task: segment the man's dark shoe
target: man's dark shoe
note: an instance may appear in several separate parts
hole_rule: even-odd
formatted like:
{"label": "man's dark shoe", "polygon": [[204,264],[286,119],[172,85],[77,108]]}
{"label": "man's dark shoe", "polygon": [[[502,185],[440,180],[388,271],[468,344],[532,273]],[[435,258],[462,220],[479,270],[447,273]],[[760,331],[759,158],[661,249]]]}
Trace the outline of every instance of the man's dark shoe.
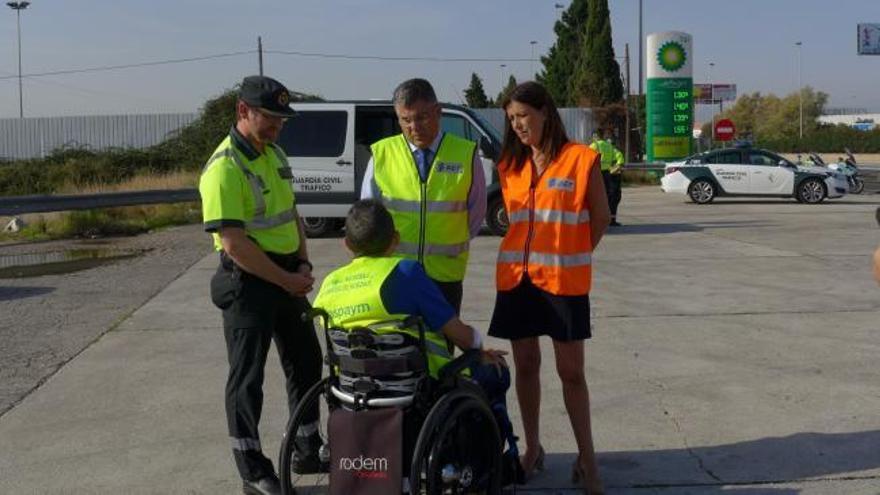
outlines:
{"label": "man's dark shoe", "polygon": [[302,475],[324,473],[329,473],[329,462],[322,462],[317,452],[306,455],[301,455],[298,453],[294,453],[292,463],[292,469],[294,473]]}
{"label": "man's dark shoe", "polygon": [[243,493],[246,495],[281,495],[281,487],[278,478],[274,476],[268,476],[255,481],[243,480]]}
{"label": "man's dark shoe", "polygon": [[611,220],[610,224],[608,225],[615,227],[621,226],[623,225],[616,220]]}

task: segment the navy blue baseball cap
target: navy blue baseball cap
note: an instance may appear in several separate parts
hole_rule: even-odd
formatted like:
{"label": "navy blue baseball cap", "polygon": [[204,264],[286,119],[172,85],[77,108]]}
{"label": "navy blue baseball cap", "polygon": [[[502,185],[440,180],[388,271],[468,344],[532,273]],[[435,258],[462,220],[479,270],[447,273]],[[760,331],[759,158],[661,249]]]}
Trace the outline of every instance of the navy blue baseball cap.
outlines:
{"label": "navy blue baseball cap", "polygon": [[266,76],[255,75],[246,77],[242,81],[239,92],[239,99],[245,102],[249,106],[263,110],[267,114],[279,117],[291,117],[295,115],[295,111],[289,107],[290,101],[290,96],[289,92],[285,86],[276,80]]}

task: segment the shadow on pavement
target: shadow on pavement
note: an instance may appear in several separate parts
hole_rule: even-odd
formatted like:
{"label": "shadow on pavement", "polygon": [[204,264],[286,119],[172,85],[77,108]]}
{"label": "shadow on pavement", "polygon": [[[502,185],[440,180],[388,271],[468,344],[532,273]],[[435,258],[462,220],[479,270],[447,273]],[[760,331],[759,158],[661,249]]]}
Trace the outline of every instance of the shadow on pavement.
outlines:
{"label": "shadow on pavement", "polygon": [[[771,437],[750,441],[715,446],[648,451],[616,452],[599,452],[599,461],[605,483],[610,487],[637,489],[652,489],[679,493],[722,494],[758,494],[765,493],[777,495],[796,494],[798,490],[774,487],[774,485],[811,479],[829,479],[847,473],[852,480],[851,473],[880,469],[880,430],[845,433],[823,433],[805,432],[782,437]],[[676,460],[691,458],[693,467],[705,473],[704,479],[690,483],[674,481],[686,475],[674,473]],[[652,479],[650,473],[669,471],[662,479]]]}
{"label": "shadow on pavement", "polygon": [[690,232],[700,232],[706,229],[750,228],[763,227],[771,227],[777,225],[772,223],[764,222],[742,221],[743,222],[735,221],[728,222],[721,221],[717,222],[681,223],[628,224],[616,227],[611,227],[607,230],[606,235],[643,234],[664,234]]}
{"label": "shadow on pavement", "polygon": [[8,287],[0,286],[0,301],[7,301],[43,295],[53,292],[56,289],[52,287]]}

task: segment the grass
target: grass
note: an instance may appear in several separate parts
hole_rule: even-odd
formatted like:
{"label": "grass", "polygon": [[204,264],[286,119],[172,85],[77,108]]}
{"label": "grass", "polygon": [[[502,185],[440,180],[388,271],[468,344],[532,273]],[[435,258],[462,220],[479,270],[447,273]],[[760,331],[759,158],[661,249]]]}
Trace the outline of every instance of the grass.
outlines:
{"label": "grass", "polygon": [[662,172],[656,172],[641,170],[624,170],[622,178],[623,185],[627,186],[640,185],[659,185]]}
{"label": "grass", "polygon": [[[0,241],[30,241],[80,237],[95,237],[115,235],[133,235],[169,226],[193,223],[201,220],[200,204],[195,202],[146,205],[40,214],[29,214],[22,217],[26,225],[19,233],[0,233]],[[171,189],[195,187],[199,174],[195,172],[176,172],[171,174],[135,176],[124,182],[111,185],[93,184],[85,186],[66,184],[59,189],[58,194],[94,194],[110,192],[133,191],[156,189]]]}

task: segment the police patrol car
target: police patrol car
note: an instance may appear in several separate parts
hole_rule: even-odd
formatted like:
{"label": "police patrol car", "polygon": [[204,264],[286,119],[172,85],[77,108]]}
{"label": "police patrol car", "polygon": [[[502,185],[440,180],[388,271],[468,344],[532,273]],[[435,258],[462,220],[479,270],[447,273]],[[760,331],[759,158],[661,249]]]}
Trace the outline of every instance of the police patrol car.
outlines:
{"label": "police patrol car", "polygon": [[800,167],[776,154],[765,150],[744,147],[713,150],[694,155],[682,161],[666,163],[665,173],[661,180],[661,188],[664,192],[686,194],[694,203],[703,204],[711,202],[716,196],[751,196],[794,197],[797,201],[805,203],[819,203],[827,198],[838,198],[847,193],[847,183],[843,175],[822,167]]}

